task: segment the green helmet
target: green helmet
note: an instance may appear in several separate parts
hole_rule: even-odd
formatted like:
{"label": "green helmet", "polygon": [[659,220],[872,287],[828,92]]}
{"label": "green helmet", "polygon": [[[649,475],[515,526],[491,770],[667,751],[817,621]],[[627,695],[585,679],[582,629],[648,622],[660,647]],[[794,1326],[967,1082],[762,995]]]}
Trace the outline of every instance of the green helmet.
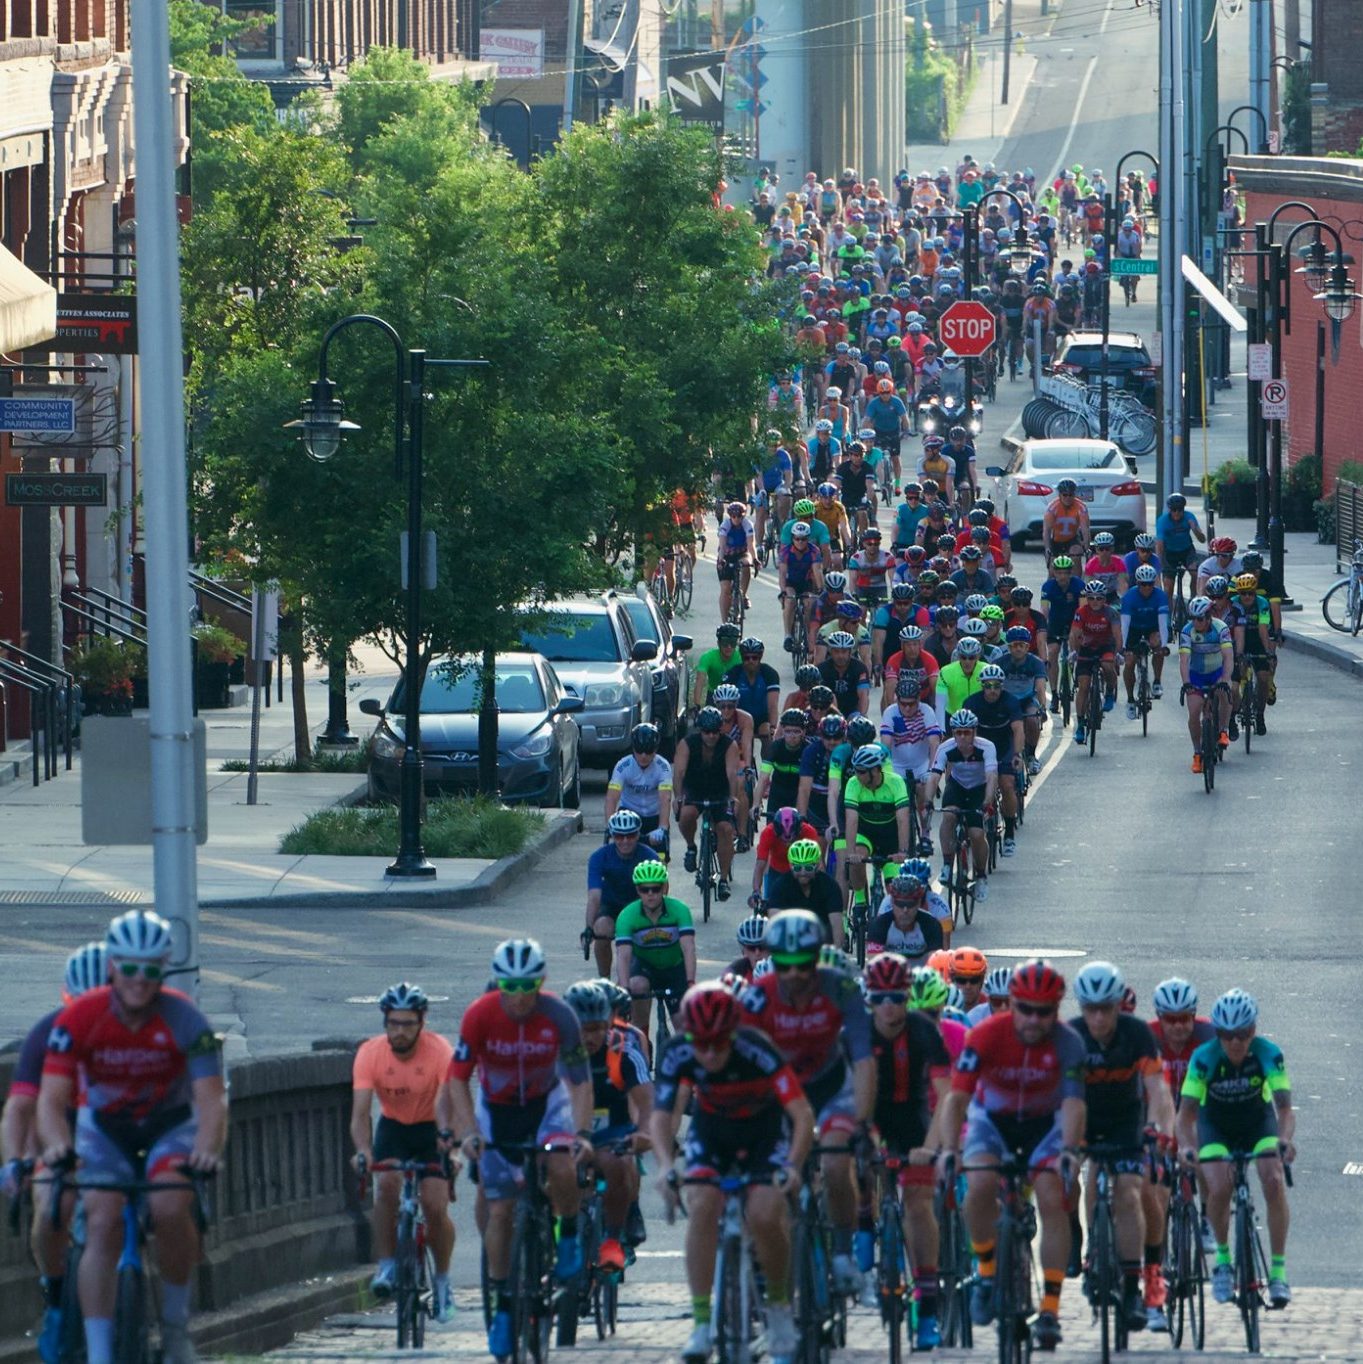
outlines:
{"label": "green helmet", "polygon": [[857,969],[854,959],[846,952],[830,944],[825,944],[820,949],[818,965],[822,968],[833,970],[850,979],[855,978]]}
{"label": "green helmet", "polygon": [[822,853],[818,843],[812,839],[799,839],[791,844],[787,853],[789,863],[792,867],[799,866],[810,866],[817,867],[822,858]]}
{"label": "green helmet", "polygon": [[991,604],[984,607],[980,613],[980,618],[986,621],[994,621],[1001,622],[1004,620],[1005,614],[1001,606]]}
{"label": "green helmet", "polygon": [[946,1005],[949,995],[949,987],[942,977],[934,968],[922,966],[914,969],[911,981],[908,1002],[908,1008],[916,1010],[938,1010]]}
{"label": "green helmet", "polygon": [[669,873],[666,865],[660,861],[651,859],[639,862],[632,871],[632,881],[635,886],[641,886],[666,885],[669,879]]}
{"label": "green helmet", "polygon": [[1073,561],[1069,556],[1063,555],[1055,557],[1052,561],[1052,568],[1062,570],[1073,569],[1074,566]]}
{"label": "green helmet", "polygon": [[796,517],[802,519],[806,519],[813,516],[816,510],[815,503],[809,499],[805,498],[795,503],[793,510]]}

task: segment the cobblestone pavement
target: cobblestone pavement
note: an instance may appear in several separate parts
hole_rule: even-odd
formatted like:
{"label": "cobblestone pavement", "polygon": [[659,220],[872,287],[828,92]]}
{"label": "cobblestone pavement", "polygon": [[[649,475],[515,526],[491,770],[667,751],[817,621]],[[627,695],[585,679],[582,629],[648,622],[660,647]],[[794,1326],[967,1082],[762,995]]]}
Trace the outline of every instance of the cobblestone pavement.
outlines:
{"label": "cobblestone pavement", "polygon": [[[419,1359],[456,1361],[487,1357],[476,1293],[459,1293],[457,1320],[448,1326],[429,1328],[425,1352],[395,1351],[392,1311],[333,1318],[324,1328],[298,1337],[288,1348],[269,1355],[268,1360],[307,1364],[344,1360]],[[1363,1360],[1363,1289],[1298,1289],[1291,1309],[1263,1317],[1263,1358],[1277,1361]],[[690,1327],[683,1289],[667,1283],[628,1283],[622,1288],[619,1335],[600,1343],[585,1322],[576,1348],[559,1356],[578,1364],[608,1361],[612,1364],[671,1364]],[[1226,1364],[1246,1357],[1238,1317],[1233,1308],[1208,1303],[1207,1348],[1200,1356],[1188,1350],[1186,1357],[1208,1364]],[[1061,1319],[1067,1339],[1054,1356],[1057,1361],[1096,1360],[1099,1356],[1096,1328],[1081,1320],[1076,1286],[1069,1283]],[[880,1322],[868,1311],[856,1310],[851,1317],[848,1349],[834,1353],[834,1363],[862,1364],[887,1357]],[[976,1351],[940,1350],[934,1356],[941,1361],[981,1361],[994,1352],[993,1335],[981,1336]],[[1171,1348],[1168,1335],[1137,1335],[1131,1342],[1130,1355],[1168,1355]]]}

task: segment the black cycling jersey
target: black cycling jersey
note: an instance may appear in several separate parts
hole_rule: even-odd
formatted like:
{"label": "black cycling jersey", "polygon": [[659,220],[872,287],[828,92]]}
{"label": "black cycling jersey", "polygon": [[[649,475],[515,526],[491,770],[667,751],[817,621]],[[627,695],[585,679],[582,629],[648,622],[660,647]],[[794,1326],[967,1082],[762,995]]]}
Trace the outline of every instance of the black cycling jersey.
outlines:
{"label": "black cycling jersey", "polygon": [[906,1026],[895,1038],[888,1038],[873,1026],[872,1041],[878,1076],[874,1120],[885,1143],[893,1153],[902,1155],[924,1143],[929,1123],[930,1081],[934,1074],[946,1075],[950,1066],[950,1058],[937,1028],[921,1013],[911,1012],[906,1015]]}
{"label": "black cycling jersey", "polygon": [[1118,1014],[1115,1034],[1104,1047],[1094,1040],[1081,1015],[1069,1024],[1079,1036],[1085,1048],[1085,1098],[1087,1109],[1087,1138],[1094,1142],[1133,1140],[1143,1124],[1145,1100],[1144,1080],[1148,1076],[1160,1074],[1162,1070],[1157,1042],[1147,1023],[1130,1014]]}

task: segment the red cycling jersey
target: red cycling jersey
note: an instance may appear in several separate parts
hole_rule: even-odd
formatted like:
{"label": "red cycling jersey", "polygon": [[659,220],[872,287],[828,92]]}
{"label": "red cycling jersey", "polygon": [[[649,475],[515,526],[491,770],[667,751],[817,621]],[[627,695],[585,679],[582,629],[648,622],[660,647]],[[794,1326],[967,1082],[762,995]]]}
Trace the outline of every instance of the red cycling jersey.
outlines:
{"label": "red cycling jersey", "polygon": [[1084,1047],[1076,1032],[1057,1020],[1050,1035],[1036,1046],[1026,1046],[1018,1036],[1012,1012],[1004,1012],[985,1019],[970,1030],[952,1076],[952,1090],[971,1093],[989,1114],[1012,1119],[1036,1118],[1057,1112],[1065,1098],[1084,1099]]}
{"label": "red cycling jersey", "polygon": [[1093,608],[1083,603],[1076,610],[1072,627],[1079,632],[1079,648],[1081,652],[1095,654],[1112,652],[1116,646],[1111,616],[1105,607]]}
{"label": "red cycling jersey", "polygon": [[1162,1021],[1158,1017],[1149,1024],[1159,1047],[1159,1053],[1164,1075],[1169,1085],[1177,1106],[1181,1098],[1182,1087],[1193,1052],[1201,1045],[1215,1037],[1215,1031],[1209,1019],[1204,1017],[1197,1017],[1194,1022],[1192,1034],[1188,1044],[1182,1051],[1174,1052],[1165,1038]]}
{"label": "red cycling jersey", "polygon": [[[790,843],[781,839],[774,824],[767,824],[759,837],[756,849],[757,860],[766,862],[771,872],[776,875],[781,875],[790,871],[789,854]],[[818,840],[818,832],[811,824],[802,822],[792,842],[799,840]]]}
{"label": "red cycling jersey", "polygon": [[498,991],[490,991],[473,1002],[462,1017],[459,1039],[445,1078],[468,1081],[477,1067],[483,1097],[487,1103],[522,1106],[551,1092],[561,1076],[572,1083],[585,1083],[590,1074],[576,1014],[556,996],[541,990],[535,1008],[524,1019],[513,1019],[506,1013]]}
{"label": "red cycling jersey", "polygon": [[190,1105],[193,1081],[222,1075],[221,1046],[209,1022],[185,993],[162,988],[148,1019],[135,1028],[128,1026],[109,985],[86,993],[59,1013],[50,1033],[42,1074],[84,1080],[87,1107],[94,1112],[116,1113],[140,1121],[158,1111]]}
{"label": "red cycling jersey", "polygon": [[779,976],[771,973],[747,987],[739,998],[746,1012],[745,1022],[761,1030],[773,1041],[804,1086],[833,1072],[847,1057],[854,1063],[871,1056],[870,1022],[862,996],[855,982],[831,970],[820,968],[813,996],[801,1009],[788,1002],[781,993]]}
{"label": "red cycling jersey", "polygon": [[712,1071],[699,1066],[692,1043],[683,1035],[669,1038],[660,1058],[656,1102],[661,1111],[674,1109],[680,1087],[685,1083],[693,1089],[699,1114],[738,1122],[760,1117],[777,1105],[783,1106],[805,1096],[799,1080],[766,1035],[754,1029],[743,1027],[736,1030],[728,1059],[722,1068]]}

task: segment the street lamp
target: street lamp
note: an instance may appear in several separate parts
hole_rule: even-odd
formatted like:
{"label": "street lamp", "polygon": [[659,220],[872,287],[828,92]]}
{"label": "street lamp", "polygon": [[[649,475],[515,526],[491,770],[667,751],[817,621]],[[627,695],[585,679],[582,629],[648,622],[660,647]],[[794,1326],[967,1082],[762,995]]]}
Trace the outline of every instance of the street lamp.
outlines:
{"label": "street lamp", "polygon": [[1329,282],[1322,291],[1314,295],[1316,301],[1321,302],[1328,317],[1335,322],[1345,322],[1353,313],[1356,301],[1362,296],[1353,289],[1353,285],[1343,261],[1338,261],[1330,270]]}
{"label": "street lamp", "polygon": [[344,405],[326,371],[329,345],[341,331],[358,324],[377,328],[392,342],[395,358],[394,389],[395,478],[407,477],[406,611],[403,680],[405,696],[404,743],[400,783],[400,841],[397,856],[386,870],[387,877],[431,878],[437,871],[425,856],[421,838],[421,806],[423,791],[423,763],[420,744],[421,640],[421,593],[423,585],[422,504],[425,367],[486,367],[486,360],[431,360],[422,349],[407,349],[395,328],[382,318],[368,314],[352,314],[334,323],[325,334],[320,349],[318,379],[311,384],[311,396],[300,405],[300,417],[285,427],[297,430],[309,457],[322,464],[334,457],[347,433],[361,428],[344,418]]}
{"label": "street lamp", "polygon": [[1110,336],[1112,263],[1115,259],[1117,228],[1117,195],[1121,192],[1123,168],[1126,162],[1133,157],[1144,157],[1149,161],[1158,180],[1159,174],[1159,161],[1150,153],[1140,149],[1134,149],[1124,154],[1118,161],[1113,180],[1104,195],[1104,226],[1108,263],[1103,293],[1099,415],[1100,439],[1109,439],[1110,413],[1109,387],[1110,375]]}
{"label": "street lamp", "polygon": [[[1027,266],[1025,257],[1028,241],[1025,223],[1028,205],[1017,193],[1003,186],[998,186],[983,196],[977,204],[967,206],[963,211],[963,254],[964,300],[973,298],[974,278],[979,260],[979,235],[980,213],[989,200],[1000,195],[1010,197],[1018,209],[1018,221],[1009,255],[1009,273],[1025,278]],[[966,386],[965,411],[968,417],[972,412],[973,390],[973,358],[965,357],[965,382]],[[996,337],[995,345],[1005,345],[1004,339]],[[1017,264],[1021,258],[1022,264],[1020,271]]]}

